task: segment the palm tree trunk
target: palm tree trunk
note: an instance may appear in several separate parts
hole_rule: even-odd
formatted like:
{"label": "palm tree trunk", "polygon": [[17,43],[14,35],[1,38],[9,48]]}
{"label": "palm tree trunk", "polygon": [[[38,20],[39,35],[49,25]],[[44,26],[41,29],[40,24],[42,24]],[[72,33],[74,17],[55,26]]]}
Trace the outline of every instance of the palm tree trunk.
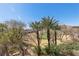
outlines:
{"label": "palm tree trunk", "polygon": [[55,35],[55,45],[57,45],[57,34],[55,29],[54,33]]}
{"label": "palm tree trunk", "polygon": [[50,54],[50,29],[47,29],[47,33],[48,45],[48,50],[49,48],[48,54]]}
{"label": "palm tree trunk", "polygon": [[38,47],[38,56],[42,55],[41,54],[40,42],[39,31],[37,29],[37,35]]}

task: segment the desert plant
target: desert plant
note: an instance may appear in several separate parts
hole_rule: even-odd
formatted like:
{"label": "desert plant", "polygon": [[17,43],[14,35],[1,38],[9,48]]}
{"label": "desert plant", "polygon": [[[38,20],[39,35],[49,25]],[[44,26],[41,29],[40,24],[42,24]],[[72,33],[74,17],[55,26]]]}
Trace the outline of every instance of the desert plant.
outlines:
{"label": "desert plant", "polygon": [[61,49],[62,54],[65,55],[69,55],[73,56],[74,54],[73,55],[73,50],[79,50],[79,43],[77,42],[72,42],[70,43],[64,43],[59,45],[59,46]]}
{"label": "desert plant", "polygon": [[57,45],[57,30],[60,30],[60,26],[58,25],[58,21],[54,20],[53,22],[55,22],[53,30],[54,30],[55,39],[54,42],[55,40],[55,45]]}
{"label": "desert plant", "polygon": [[55,45],[56,44],[51,44],[50,47],[50,55],[49,52],[49,47],[47,46],[46,45],[43,49],[42,47],[42,51],[43,55],[47,55],[54,56],[58,56],[62,55],[60,50],[59,46]]}
{"label": "desert plant", "polygon": [[8,56],[9,55],[8,50],[8,46],[10,42],[9,42],[7,30],[7,26],[4,24],[0,24],[0,44],[2,47],[1,46],[2,51],[2,55],[7,55]]}
{"label": "desert plant", "polygon": [[37,38],[38,44],[38,56],[40,56],[40,49],[41,51],[40,44],[40,37],[39,32],[41,28],[41,26],[40,22],[34,21],[36,22],[33,22],[29,25],[33,28],[32,29],[36,31]]}
{"label": "desert plant", "polygon": [[12,21],[8,21],[5,23],[8,27],[8,34],[9,40],[11,43],[13,47],[17,47],[21,52],[24,57],[25,54],[25,47],[27,47],[29,45],[23,41],[26,39],[24,38],[25,34],[24,28],[25,24],[21,22],[13,20]]}
{"label": "desert plant", "polygon": [[[47,29],[47,37],[49,50],[50,50],[50,29],[51,29],[55,30],[57,27],[56,23],[57,24],[58,24],[56,20],[52,17],[52,18],[48,16],[49,17],[43,17],[41,23],[42,21],[42,25],[44,29]],[[56,30],[55,32],[55,42],[56,40]],[[50,53],[49,52],[49,54],[50,54]]]}

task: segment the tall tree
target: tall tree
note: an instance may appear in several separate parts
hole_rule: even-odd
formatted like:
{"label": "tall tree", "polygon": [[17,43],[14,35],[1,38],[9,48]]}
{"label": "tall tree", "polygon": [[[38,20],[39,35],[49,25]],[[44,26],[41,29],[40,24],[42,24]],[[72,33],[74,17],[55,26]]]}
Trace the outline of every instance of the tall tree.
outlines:
{"label": "tall tree", "polygon": [[53,27],[54,33],[55,39],[54,37],[55,41],[54,39],[55,43],[54,41],[55,45],[57,45],[57,30],[60,30],[60,26],[59,26],[57,21],[55,21],[54,28]]}
{"label": "tall tree", "polygon": [[[55,24],[57,24],[57,22],[52,16],[52,18],[48,16],[49,17],[43,17],[41,23],[42,21],[42,24],[43,28],[47,29],[47,35],[48,43],[49,53],[50,55],[50,29],[54,29],[55,28]],[[56,36],[56,31],[55,34]],[[55,38],[56,38],[56,37],[55,36]]]}
{"label": "tall tree", "polygon": [[39,31],[41,29],[41,25],[40,22],[34,21],[36,22],[32,22],[30,25],[33,29],[34,31],[35,29],[37,37],[38,45],[38,55],[39,57],[41,53],[40,50],[41,52],[40,43]]}

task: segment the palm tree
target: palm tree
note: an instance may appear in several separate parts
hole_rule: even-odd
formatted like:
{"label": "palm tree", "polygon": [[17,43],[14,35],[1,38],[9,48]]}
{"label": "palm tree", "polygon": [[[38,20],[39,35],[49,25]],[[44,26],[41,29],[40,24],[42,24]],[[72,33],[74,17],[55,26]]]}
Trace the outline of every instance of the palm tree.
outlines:
{"label": "palm tree", "polygon": [[[48,17],[43,17],[41,23],[42,21],[42,24],[43,28],[47,29],[47,35],[48,43],[49,53],[50,55],[50,29],[54,29],[55,25],[56,23],[57,25],[57,21],[52,17],[51,19],[48,15]],[[55,34],[56,35],[56,31]],[[56,38],[56,36],[54,37]]]}
{"label": "palm tree", "polygon": [[54,29],[53,27],[55,38],[54,42],[56,46],[57,44],[57,30],[60,30],[60,26],[59,26],[57,21],[55,21],[56,23],[54,25]]}
{"label": "palm tree", "polygon": [[38,44],[38,55],[39,57],[41,53],[40,50],[41,52],[40,43],[39,31],[41,29],[41,25],[40,22],[34,21],[36,22],[33,22],[29,25],[33,28],[32,29],[36,31],[37,38]]}

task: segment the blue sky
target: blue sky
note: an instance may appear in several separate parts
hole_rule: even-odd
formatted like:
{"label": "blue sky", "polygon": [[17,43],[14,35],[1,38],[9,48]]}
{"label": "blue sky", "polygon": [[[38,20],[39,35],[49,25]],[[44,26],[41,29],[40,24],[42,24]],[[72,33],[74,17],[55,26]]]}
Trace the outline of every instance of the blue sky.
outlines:
{"label": "blue sky", "polygon": [[59,20],[59,23],[62,24],[75,25],[79,25],[79,4],[66,4],[68,3],[64,4],[65,3],[61,4],[58,4],[54,3],[48,4],[44,3],[46,4],[40,4],[36,3],[38,4],[31,3],[33,4],[29,4],[25,3],[26,4],[0,4],[0,22],[1,22],[13,19],[17,20],[21,20],[23,22],[27,24],[31,23],[33,21],[37,21],[41,20],[41,17],[48,16],[53,17],[58,20]]}

